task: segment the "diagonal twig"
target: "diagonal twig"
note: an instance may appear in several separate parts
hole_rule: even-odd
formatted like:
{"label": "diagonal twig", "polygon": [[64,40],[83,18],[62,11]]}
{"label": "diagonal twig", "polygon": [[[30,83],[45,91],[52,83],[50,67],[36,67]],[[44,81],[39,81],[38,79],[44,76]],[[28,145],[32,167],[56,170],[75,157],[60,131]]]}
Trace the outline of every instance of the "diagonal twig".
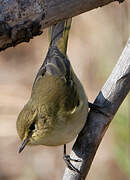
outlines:
{"label": "diagonal twig", "polygon": [[99,93],[94,103],[98,105],[99,106],[98,110],[100,111],[97,113],[92,110],[90,110],[86,123],[85,127],[84,128],[79,135],[72,149],[71,155],[70,157],[74,159],[81,159],[81,162],[72,162],[72,163],[81,173],[81,175],[66,168],[65,173],[63,177],[63,180],[84,180],[88,173],[93,160],[99,145],[109,125],[117,111],[122,102],[129,92],[130,90],[130,37],[117,63],[108,79]]}

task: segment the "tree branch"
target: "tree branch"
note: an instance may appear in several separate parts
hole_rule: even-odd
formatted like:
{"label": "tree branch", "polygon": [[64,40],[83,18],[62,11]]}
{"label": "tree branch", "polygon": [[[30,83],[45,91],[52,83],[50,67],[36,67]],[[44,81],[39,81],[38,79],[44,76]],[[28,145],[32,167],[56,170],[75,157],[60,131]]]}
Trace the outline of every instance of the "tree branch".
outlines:
{"label": "tree branch", "polygon": [[85,127],[84,128],[79,135],[73,147],[73,149],[71,153],[71,158],[74,159],[79,159],[82,161],[80,162],[72,162],[75,167],[80,170],[81,174],[81,175],[66,168],[63,180],[78,180],[85,179],[86,175],[87,175],[98,147],[108,127],[119,107],[129,92],[130,90],[130,37],[125,48],[110,76],[103,87],[96,99],[94,103],[99,106],[99,112],[97,113],[92,110],[90,110]]}
{"label": "tree branch", "polygon": [[0,0],[0,51],[12,46],[16,46],[18,44],[22,42],[29,42],[30,39],[37,35],[41,34],[43,29],[55,23],[64,19],[78,15],[82,13],[96,8],[101,7],[115,1],[122,2],[125,0],[27,0],[8,0],[10,1],[4,0]]}

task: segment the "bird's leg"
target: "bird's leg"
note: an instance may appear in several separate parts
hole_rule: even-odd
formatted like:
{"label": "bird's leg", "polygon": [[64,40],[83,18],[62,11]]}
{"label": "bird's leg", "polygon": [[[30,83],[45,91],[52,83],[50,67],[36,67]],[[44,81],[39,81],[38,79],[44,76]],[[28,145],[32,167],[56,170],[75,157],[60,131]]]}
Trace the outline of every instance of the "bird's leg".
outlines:
{"label": "bird's leg", "polygon": [[81,162],[81,160],[72,159],[69,155],[66,154],[66,144],[64,144],[64,154],[63,158],[66,164],[69,169],[76,172],[80,174],[80,171],[74,167],[70,161],[79,162]]}
{"label": "bird's leg", "polygon": [[91,104],[93,103],[88,102],[88,107],[93,111],[97,113],[100,113],[106,116],[109,116],[106,112],[101,109],[101,108],[105,108],[105,106],[101,106],[96,104]]}

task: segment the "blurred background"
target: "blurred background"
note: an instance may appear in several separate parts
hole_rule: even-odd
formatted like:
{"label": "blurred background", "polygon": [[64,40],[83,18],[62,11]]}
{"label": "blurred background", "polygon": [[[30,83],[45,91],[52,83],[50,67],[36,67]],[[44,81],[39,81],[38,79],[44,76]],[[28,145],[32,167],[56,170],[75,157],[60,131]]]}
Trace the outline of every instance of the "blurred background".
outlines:
{"label": "blurred background", "polygon": [[[37,72],[47,52],[48,45],[47,28],[42,35],[31,40],[30,43],[23,43],[14,48],[10,48],[5,51],[0,53],[0,133],[0,180],[52,180],[50,179],[58,180],[62,179],[65,167],[65,164],[62,158],[63,156],[63,147],[48,147],[44,146],[30,147],[26,147],[24,151],[19,156],[18,152],[18,148],[21,143],[16,131],[16,120],[19,113],[26,102],[29,99],[33,82]],[[77,75],[83,84],[90,102],[93,102],[115,65],[130,35],[130,2],[127,1],[119,5],[119,3],[112,3],[104,7],[93,10],[76,17],[73,20],[71,32],[69,38],[68,55],[75,71]],[[120,108],[103,139],[94,160],[87,179],[90,180],[130,180],[130,97],[127,96]],[[67,145],[67,151],[69,153],[74,142]]]}

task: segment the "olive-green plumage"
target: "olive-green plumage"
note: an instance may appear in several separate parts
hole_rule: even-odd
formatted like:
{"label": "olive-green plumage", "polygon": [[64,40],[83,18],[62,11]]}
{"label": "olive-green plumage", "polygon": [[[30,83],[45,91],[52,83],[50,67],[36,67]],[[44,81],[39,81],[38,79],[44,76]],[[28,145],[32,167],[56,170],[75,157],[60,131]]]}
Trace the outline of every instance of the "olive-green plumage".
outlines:
{"label": "olive-green plumage", "polygon": [[71,24],[71,18],[50,27],[49,31],[50,35],[50,44],[48,52],[46,57],[37,75],[33,85],[31,96],[29,100],[20,113],[17,120],[17,130],[20,137],[23,142],[21,146],[21,152],[26,144],[35,145],[42,145],[53,146],[62,145],[67,143],[71,141],[76,137],[83,127],[85,123],[87,116],[88,104],[86,96],[83,88],[80,82],[76,76],[67,57],[66,52],[67,48],[68,36]]}

